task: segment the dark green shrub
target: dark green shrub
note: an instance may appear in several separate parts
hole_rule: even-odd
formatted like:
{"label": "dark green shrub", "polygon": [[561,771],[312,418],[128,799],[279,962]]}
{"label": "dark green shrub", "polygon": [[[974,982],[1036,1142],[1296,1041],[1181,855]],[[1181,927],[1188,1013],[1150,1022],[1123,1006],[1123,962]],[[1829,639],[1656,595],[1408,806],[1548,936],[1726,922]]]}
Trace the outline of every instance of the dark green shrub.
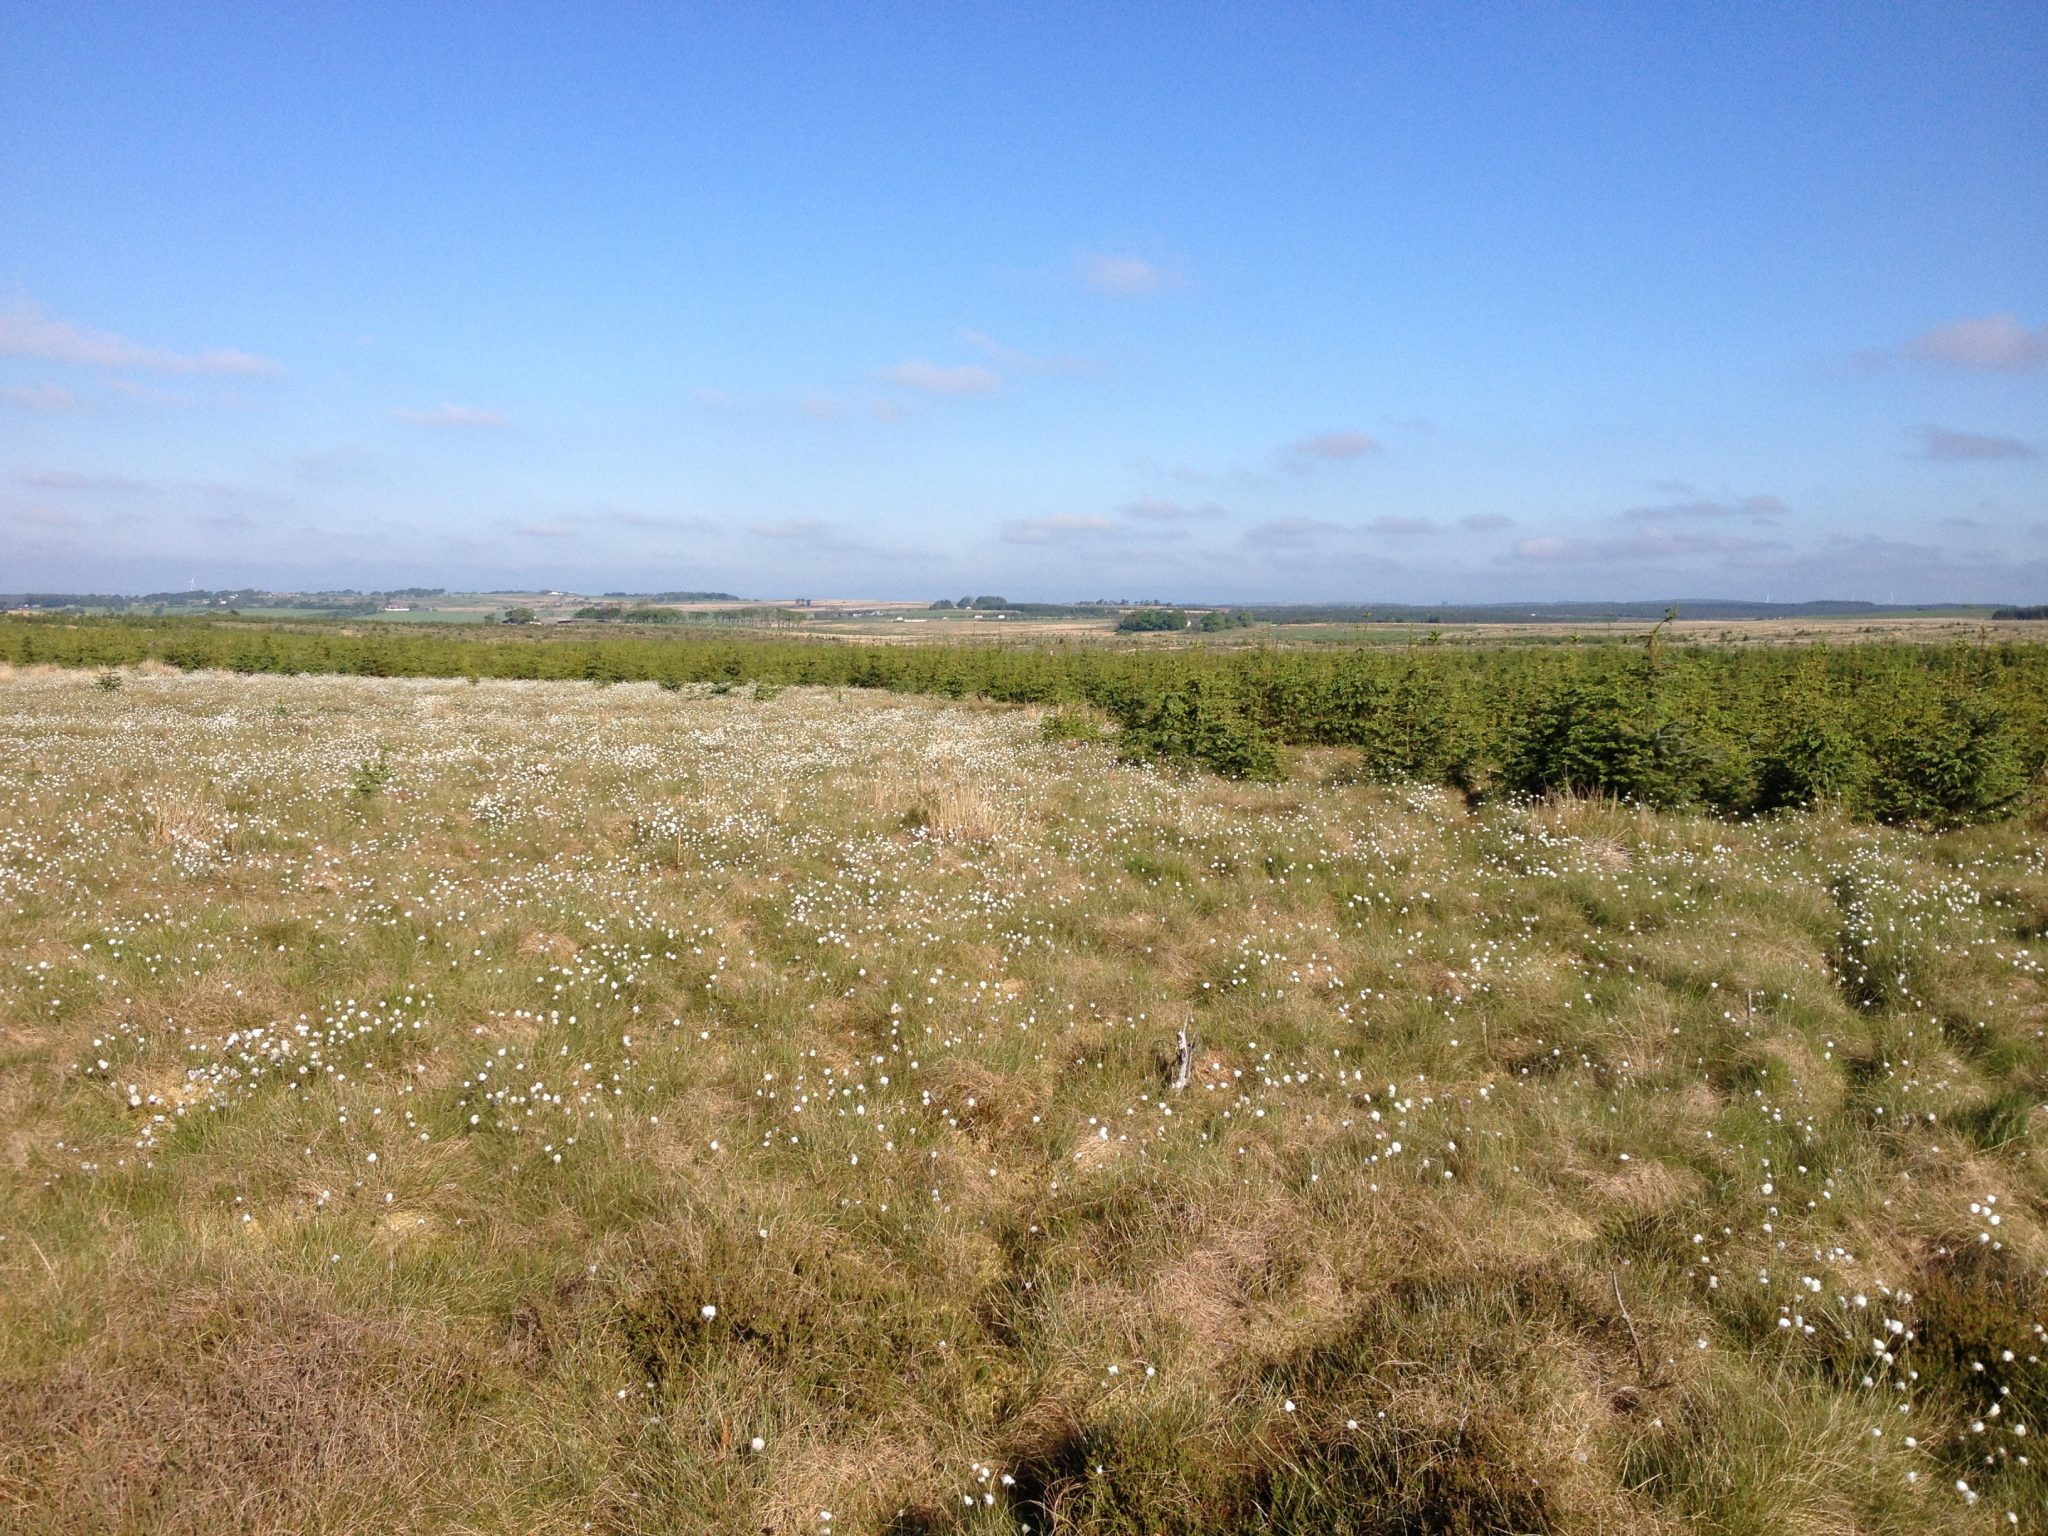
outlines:
{"label": "dark green shrub", "polygon": [[1671,804],[1685,797],[1671,761],[1676,730],[1661,729],[1652,717],[1645,692],[1628,688],[1621,676],[1568,677],[1544,699],[1512,745],[1504,771],[1509,786],[1527,793],[1603,793],[1653,804]]}
{"label": "dark green shrub", "polygon": [[1790,718],[1759,759],[1756,808],[1762,810],[1802,807],[1825,801],[1853,803],[1862,795],[1870,773],[1869,756],[1841,713],[1824,707],[1809,716]]}
{"label": "dark green shrub", "polygon": [[1987,819],[2009,808],[2026,788],[2027,775],[2017,741],[2000,709],[1975,699],[1951,693],[1912,710],[1875,744],[1874,765],[1862,808],[1879,820],[1954,825]]}
{"label": "dark green shrub", "polygon": [[1155,699],[1142,701],[1123,723],[1122,744],[1124,756],[1199,767],[1228,778],[1270,780],[1280,776],[1281,762],[1278,747],[1260,726],[1246,715],[1228,691],[1207,679],[1195,678]]}
{"label": "dark green shrub", "polygon": [[1187,615],[1183,609],[1149,607],[1134,610],[1125,614],[1116,627],[1119,632],[1175,631],[1188,629]]}

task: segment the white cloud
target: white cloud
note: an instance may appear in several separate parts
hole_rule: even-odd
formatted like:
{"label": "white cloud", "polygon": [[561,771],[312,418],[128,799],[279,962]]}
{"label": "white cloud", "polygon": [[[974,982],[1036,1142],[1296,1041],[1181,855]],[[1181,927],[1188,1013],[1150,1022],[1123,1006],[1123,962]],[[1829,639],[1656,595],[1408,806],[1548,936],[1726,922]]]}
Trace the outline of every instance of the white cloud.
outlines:
{"label": "white cloud", "polygon": [[0,355],[26,356],[52,362],[117,370],[175,374],[271,375],[283,373],[282,366],[274,361],[234,349],[186,353],[140,344],[114,333],[85,329],[49,315],[24,298],[0,312]]}
{"label": "white cloud", "polygon": [[2048,365],[2048,326],[2028,330],[2011,311],[1978,317],[1962,319],[1936,326],[1907,342],[1901,351],[1910,360],[1975,371],[2021,372]]}
{"label": "white cloud", "polygon": [[881,371],[879,377],[897,387],[922,393],[954,397],[988,394],[1001,390],[1003,381],[999,375],[989,368],[978,364],[942,365],[919,359],[910,359]]}
{"label": "white cloud", "polygon": [[1073,375],[1089,372],[1090,366],[1084,359],[1062,354],[1034,354],[1002,344],[984,333],[969,328],[959,331],[959,339],[966,346],[985,355],[995,366],[1012,374],[1029,375]]}
{"label": "white cloud", "polygon": [[1077,270],[1081,280],[1090,288],[1098,292],[1123,297],[1133,297],[1154,293],[1178,284],[1178,279],[1166,268],[1135,255],[1108,253],[1087,253],[1078,258]]}
{"label": "white cloud", "polygon": [[2035,450],[2020,439],[2011,436],[1952,431],[1931,424],[1911,429],[1920,442],[1919,458],[1937,461],[1971,461],[2025,459],[2035,457]]}
{"label": "white cloud", "polygon": [[427,409],[398,408],[392,413],[396,419],[408,425],[430,430],[505,430],[511,425],[504,413],[495,409],[448,403]]}
{"label": "white cloud", "polygon": [[1513,550],[1519,560],[1536,563],[1580,563],[1631,564],[1704,556],[1741,557],[1779,551],[1788,547],[1781,541],[1694,531],[1655,525],[1623,536],[1593,539],[1544,536],[1520,540]]}

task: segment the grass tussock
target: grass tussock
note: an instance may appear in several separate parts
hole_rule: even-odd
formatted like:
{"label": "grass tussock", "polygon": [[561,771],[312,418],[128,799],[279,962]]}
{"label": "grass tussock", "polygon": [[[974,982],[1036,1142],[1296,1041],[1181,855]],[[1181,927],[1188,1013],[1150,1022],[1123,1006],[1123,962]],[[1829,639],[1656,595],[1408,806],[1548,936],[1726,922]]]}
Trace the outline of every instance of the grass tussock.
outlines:
{"label": "grass tussock", "polygon": [[[1198,778],[1117,760],[1100,717],[770,688],[122,673],[121,687],[25,664],[0,679],[0,1527],[10,1531],[1217,1532],[1985,1532],[2030,1528],[2048,1501],[2037,1445],[2047,1404],[2048,857],[2028,818],[1934,832],[1872,827],[1823,811],[1728,823],[1595,796],[1515,798],[1375,782],[1328,745],[1287,780]],[[1151,726],[1229,744],[1235,705],[1192,694]]]}

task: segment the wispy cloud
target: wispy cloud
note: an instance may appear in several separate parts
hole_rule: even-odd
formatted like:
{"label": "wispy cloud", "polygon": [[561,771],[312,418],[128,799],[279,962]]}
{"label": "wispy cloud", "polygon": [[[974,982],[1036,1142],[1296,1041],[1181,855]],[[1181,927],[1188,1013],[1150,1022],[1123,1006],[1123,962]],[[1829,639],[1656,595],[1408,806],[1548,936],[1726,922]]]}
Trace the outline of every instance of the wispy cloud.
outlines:
{"label": "wispy cloud", "polygon": [[1467,515],[1460,519],[1460,526],[1469,531],[1480,532],[1501,530],[1515,526],[1515,519],[1501,513],[1478,513]]}
{"label": "wispy cloud", "polygon": [[1135,297],[1151,294],[1180,285],[1183,280],[1173,268],[1127,253],[1084,253],[1077,259],[1076,270],[1082,282],[1093,291],[1119,297]]}
{"label": "wispy cloud", "polygon": [[1951,551],[1937,545],[1890,539],[1875,535],[1854,535],[1836,532],[1829,535],[1826,542],[1837,558],[1845,558],[1872,564],[1885,563],[1929,567],[1948,564]]}
{"label": "wispy cloud", "polygon": [[402,423],[427,430],[503,430],[509,428],[510,422],[502,412],[496,409],[449,403],[444,403],[431,408],[421,409],[401,407],[394,410],[393,416]]}
{"label": "wispy cloud", "polygon": [[361,444],[346,444],[329,449],[309,451],[295,456],[291,461],[291,467],[299,478],[310,482],[323,483],[343,480],[367,474],[375,468],[374,456]]}
{"label": "wispy cloud", "polygon": [[43,505],[32,505],[25,508],[8,512],[7,516],[10,521],[22,526],[45,529],[62,529],[80,526],[79,519],[72,515]]}
{"label": "wispy cloud", "polygon": [[1744,557],[1779,551],[1789,547],[1782,541],[1706,532],[1663,526],[1615,537],[1593,538],[1542,536],[1520,540],[1514,547],[1514,556],[1521,561],[1546,564],[1573,563],[1629,564],[1654,562],[1703,556]]}
{"label": "wispy cloud", "polygon": [[792,552],[792,558],[801,559],[807,556],[867,557],[897,560],[907,558],[906,553],[866,539],[839,523],[811,516],[757,522],[746,530],[750,536]]}
{"label": "wispy cloud", "polygon": [[1376,535],[1396,537],[1414,537],[1430,535],[1440,532],[1439,525],[1426,518],[1402,515],[1383,515],[1375,518],[1367,526],[1367,531]]}
{"label": "wispy cloud", "polygon": [[2027,329],[2012,312],[2000,312],[1980,317],[1960,319],[1934,327],[1905,343],[1898,353],[1910,361],[1972,371],[2022,372],[2048,365],[2048,326]]}
{"label": "wispy cloud", "polygon": [[954,397],[990,394],[1001,390],[1003,383],[1001,376],[988,367],[975,364],[945,365],[913,358],[880,371],[879,377],[896,387],[921,393]]}
{"label": "wispy cloud", "polygon": [[1212,504],[1191,506],[1145,495],[1119,509],[1126,518],[1144,522],[1161,523],[1176,523],[1217,518],[1226,515],[1223,508]]}
{"label": "wispy cloud", "polygon": [[1309,517],[1296,515],[1272,520],[1259,524],[1247,531],[1244,542],[1254,547],[1297,549],[1315,545],[1330,536],[1349,532],[1343,525]]}
{"label": "wispy cloud", "polygon": [[1298,440],[1281,449],[1278,457],[1285,466],[1297,472],[1308,472],[1321,465],[1351,462],[1382,452],[1381,441],[1372,434],[1357,430],[1341,430],[1312,435]]}
{"label": "wispy cloud", "polygon": [[114,333],[83,328],[45,313],[39,306],[23,298],[0,312],[0,355],[25,356],[58,363],[116,370],[172,374],[273,375],[284,372],[279,362],[231,348],[190,353],[141,344]]}
{"label": "wispy cloud", "polygon": [[13,406],[26,410],[49,413],[66,412],[80,409],[80,402],[70,390],[54,384],[10,385],[0,389],[0,399]]}
{"label": "wispy cloud", "polygon": [[825,391],[810,391],[797,398],[794,409],[811,421],[823,423],[838,423],[857,416],[887,423],[903,421],[916,414],[915,408],[899,400],[884,397],[850,398]]}
{"label": "wispy cloud", "polygon": [[658,514],[627,510],[605,513],[607,520],[621,527],[639,530],[673,532],[707,532],[712,526],[708,519],[693,515]]}
{"label": "wispy cloud", "polygon": [[984,333],[971,329],[964,329],[959,332],[959,339],[964,345],[988,358],[996,367],[1012,374],[1027,375],[1076,374],[1086,372],[1089,366],[1083,359],[1061,354],[1034,354],[1002,344]]}
{"label": "wispy cloud", "polygon": [[1931,424],[1911,429],[1911,434],[1919,443],[1917,458],[1945,462],[2029,459],[2036,456],[2036,450],[2024,441],[2012,436],[1953,431]]}
{"label": "wispy cloud", "polygon": [[815,542],[834,533],[833,525],[816,518],[796,518],[792,519],[761,521],[749,527],[748,532],[756,537],[781,542]]}
{"label": "wispy cloud", "polygon": [[1790,509],[1778,496],[1763,494],[1723,501],[1700,499],[1635,507],[1624,510],[1620,515],[1624,520],[1640,523],[1661,523],[1719,521],[1742,517],[1761,522],[1769,522],[1786,516]]}
{"label": "wispy cloud", "polygon": [[155,410],[184,410],[198,408],[204,402],[196,395],[117,375],[107,375],[101,382],[107,391]]}
{"label": "wispy cloud", "polygon": [[17,483],[35,490],[98,494],[134,494],[152,489],[146,482],[126,476],[56,469],[21,472],[14,477]]}
{"label": "wispy cloud", "polygon": [[1050,516],[1021,520],[1007,525],[1000,535],[1002,542],[1026,545],[1049,545],[1098,538],[1115,530],[1116,525],[1110,518],[1093,515],[1055,514]]}

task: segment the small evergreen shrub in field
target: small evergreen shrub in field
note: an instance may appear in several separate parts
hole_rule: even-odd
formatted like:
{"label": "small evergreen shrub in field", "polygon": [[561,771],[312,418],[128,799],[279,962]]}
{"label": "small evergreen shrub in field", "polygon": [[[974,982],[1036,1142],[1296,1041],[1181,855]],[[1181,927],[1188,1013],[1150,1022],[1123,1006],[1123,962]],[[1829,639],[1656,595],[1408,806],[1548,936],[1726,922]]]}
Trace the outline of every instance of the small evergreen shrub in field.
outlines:
{"label": "small evergreen shrub in field", "polygon": [[1820,802],[1859,803],[1866,786],[1871,768],[1868,753],[1840,714],[1829,711],[1789,721],[1764,752],[1758,767],[1757,809],[1765,811],[1809,806]]}
{"label": "small evergreen shrub in field", "polygon": [[1125,756],[1198,767],[1227,778],[1269,780],[1280,777],[1281,759],[1277,745],[1225,690],[1206,679],[1194,679],[1153,700],[1141,701],[1123,727],[1122,743]]}
{"label": "small evergreen shrub in field", "polygon": [[1083,705],[1063,705],[1047,713],[1042,722],[1040,730],[1042,740],[1051,743],[1079,741],[1091,742],[1101,740],[1104,734],[1103,721],[1095,711]]}
{"label": "small evergreen shrub in field", "polygon": [[1976,700],[1949,695],[1913,710],[1876,744],[1874,768],[1863,798],[1865,812],[1879,820],[1954,825],[1989,819],[2007,810],[2024,791],[2028,779],[2019,747],[2001,710]]}
{"label": "small evergreen shrub in field", "polygon": [[359,762],[351,775],[350,792],[359,799],[370,799],[381,793],[390,781],[391,770],[387,759],[381,753],[378,757]]}
{"label": "small evergreen shrub in field", "polygon": [[1569,679],[1557,687],[1541,704],[1509,754],[1505,776],[1512,787],[1527,793],[1599,793],[1656,804],[1679,804],[1690,796],[1675,762],[1677,731],[1657,725],[1645,693],[1630,690],[1619,678]]}

